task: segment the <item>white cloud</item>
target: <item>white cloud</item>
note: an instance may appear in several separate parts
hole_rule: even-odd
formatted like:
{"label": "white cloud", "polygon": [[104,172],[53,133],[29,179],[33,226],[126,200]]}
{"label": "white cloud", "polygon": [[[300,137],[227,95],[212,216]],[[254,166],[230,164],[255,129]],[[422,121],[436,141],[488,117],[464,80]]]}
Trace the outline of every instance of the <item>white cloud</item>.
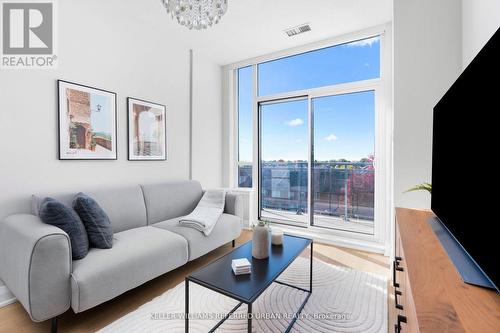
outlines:
{"label": "white cloud", "polygon": [[332,134],[330,134],[330,135],[324,138],[327,141],[334,141],[338,140],[338,137],[336,135]]}
{"label": "white cloud", "polygon": [[302,125],[305,122],[302,119],[298,118],[291,120],[286,122],[286,125],[291,126],[293,127]]}
{"label": "white cloud", "polygon": [[370,47],[375,43],[379,41],[381,39],[377,36],[375,37],[373,37],[349,43],[346,45],[353,47],[357,47],[370,46]]}

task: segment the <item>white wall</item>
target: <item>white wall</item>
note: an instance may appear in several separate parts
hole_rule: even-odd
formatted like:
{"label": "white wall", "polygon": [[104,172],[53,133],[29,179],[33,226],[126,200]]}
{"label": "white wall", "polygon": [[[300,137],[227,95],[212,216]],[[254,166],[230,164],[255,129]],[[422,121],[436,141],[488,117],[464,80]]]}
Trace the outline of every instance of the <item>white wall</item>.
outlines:
{"label": "white wall", "polygon": [[193,66],[194,71],[193,76],[193,167],[192,173],[194,179],[199,180],[204,188],[214,188],[222,186],[221,181],[222,173],[221,169],[222,161],[222,135],[221,90],[221,67],[195,51],[194,53]]}
{"label": "white wall", "polygon": [[500,26],[500,0],[462,0],[462,20],[463,46],[462,44],[463,68],[465,69],[470,62],[477,54],[494,33]]}
{"label": "white wall", "polygon": [[[58,2],[59,32],[59,66],[57,70],[0,70],[0,219],[12,213],[29,212],[29,197],[31,193],[79,190],[189,178],[189,49],[170,27],[175,24],[163,9],[159,1],[134,1],[66,0]],[[56,79],[63,79],[117,92],[118,161],[58,161],[57,156],[57,116]],[[214,187],[220,186],[220,67],[198,54],[195,65],[195,79],[194,104],[195,135],[193,144],[194,154],[200,154],[193,162],[195,180],[198,176],[205,186]],[[167,161],[127,162],[127,131],[126,96],[131,96],[165,104],[167,108]]]}
{"label": "white wall", "polygon": [[458,77],[462,69],[461,16],[461,2],[456,0],[394,0],[394,198],[396,206],[422,208],[430,208],[430,195],[424,192],[402,193],[418,183],[431,181],[432,147],[432,114],[434,106]]}

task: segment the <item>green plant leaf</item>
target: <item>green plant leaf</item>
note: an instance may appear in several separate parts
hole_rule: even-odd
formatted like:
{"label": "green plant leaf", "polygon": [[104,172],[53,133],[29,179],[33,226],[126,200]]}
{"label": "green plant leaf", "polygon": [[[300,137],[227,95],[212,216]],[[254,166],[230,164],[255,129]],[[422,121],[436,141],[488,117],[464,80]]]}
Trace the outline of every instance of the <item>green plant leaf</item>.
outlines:
{"label": "green plant leaf", "polygon": [[429,182],[424,182],[413,187],[404,192],[404,193],[416,191],[426,191],[432,194],[432,184],[428,183]]}

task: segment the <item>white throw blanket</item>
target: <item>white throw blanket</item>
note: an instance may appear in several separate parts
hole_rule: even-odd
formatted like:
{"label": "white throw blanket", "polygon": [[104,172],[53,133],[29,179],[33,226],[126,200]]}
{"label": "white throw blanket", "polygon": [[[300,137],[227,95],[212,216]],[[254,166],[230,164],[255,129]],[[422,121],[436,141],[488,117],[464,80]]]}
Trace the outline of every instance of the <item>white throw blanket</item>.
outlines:
{"label": "white throw blanket", "polygon": [[211,191],[206,191],[196,208],[188,215],[180,219],[179,224],[182,226],[194,228],[202,232],[207,236],[210,234],[223,212],[225,203],[225,190],[209,190]]}

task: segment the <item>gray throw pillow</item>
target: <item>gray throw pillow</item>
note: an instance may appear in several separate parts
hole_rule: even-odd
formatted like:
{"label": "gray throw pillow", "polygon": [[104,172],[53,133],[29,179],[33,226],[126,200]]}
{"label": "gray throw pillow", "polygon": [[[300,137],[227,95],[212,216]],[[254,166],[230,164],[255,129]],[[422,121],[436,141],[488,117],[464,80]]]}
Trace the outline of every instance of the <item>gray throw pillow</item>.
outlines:
{"label": "gray throw pillow", "polygon": [[88,254],[89,248],[89,244],[85,228],[77,213],[71,208],[52,198],[44,198],[40,207],[39,216],[44,223],[58,227],[67,233],[70,240],[73,260],[83,259]]}
{"label": "gray throw pillow", "polygon": [[113,242],[113,230],[108,216],[106,213],[92,197],[80,192],[75,197],[73,201],[73,207],[80,217],[85,227],[89,239],[90,247],[93,247],[103,249],[107,249],[112,248]]}

